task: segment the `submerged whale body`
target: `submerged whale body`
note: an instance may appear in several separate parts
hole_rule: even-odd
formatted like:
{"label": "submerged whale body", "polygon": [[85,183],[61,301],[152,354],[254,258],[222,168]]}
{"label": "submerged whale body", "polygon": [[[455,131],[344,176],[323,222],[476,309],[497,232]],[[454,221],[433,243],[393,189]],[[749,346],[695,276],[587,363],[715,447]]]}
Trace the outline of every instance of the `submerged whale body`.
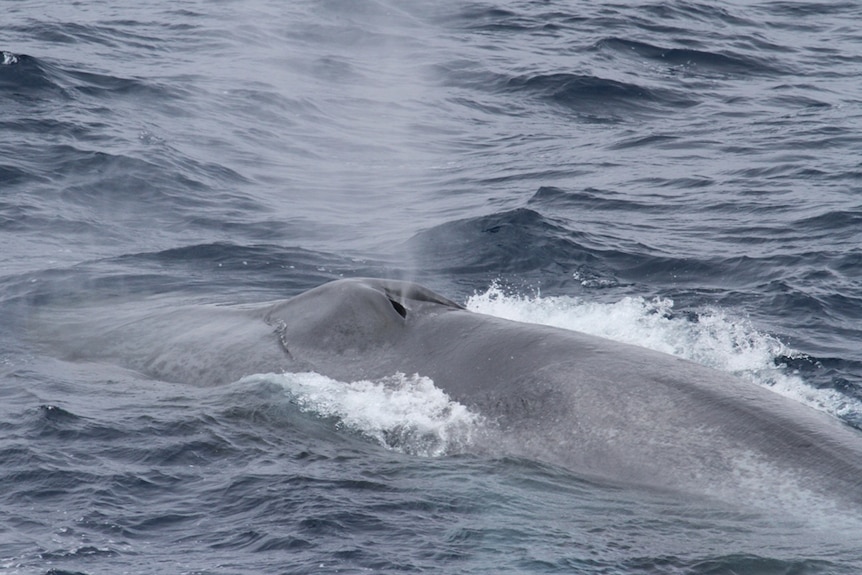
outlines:
{"label": "submerged whale body", "polygon": [[833,418],[756,385],[670,355],[569,330],[510,321],[473,312],[415,283],[374,279],[346,279],[325,284],[288,300],[249,308],[220,306],[158,311],[101,330],[98,341],[77,339],[71,356],[81,359],[121,359],[126,366],[162,380],[222,384],[255,373],[313,371],[341,381],[384,378],[398,373],[426,375],[452,398],[487,417],[494,424],[506,452],[564,466],[584,476],[733,500],[746,492],[757,492],[756,498],[795,506],[804,501],[828,501],[837,506],[862,507],[862,435]]}

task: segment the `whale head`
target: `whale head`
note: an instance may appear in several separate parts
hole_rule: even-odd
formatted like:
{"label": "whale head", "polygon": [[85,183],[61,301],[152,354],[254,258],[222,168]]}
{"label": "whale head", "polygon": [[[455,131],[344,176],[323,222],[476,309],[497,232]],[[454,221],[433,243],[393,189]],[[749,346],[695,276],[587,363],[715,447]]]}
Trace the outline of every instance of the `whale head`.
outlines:
{"label": "whale head", "polygon": [[266,322],[276,329],[286,350],[292,355],[306,357],[330,357],[334,355],[365,354],[376,348],[384,348],[395,344],[408,328],[424,317],[454,310],[463,310],[463,307],[415,283],[405,281],[359,278],[350,278],[327,283],[272,307],[265,317]]}

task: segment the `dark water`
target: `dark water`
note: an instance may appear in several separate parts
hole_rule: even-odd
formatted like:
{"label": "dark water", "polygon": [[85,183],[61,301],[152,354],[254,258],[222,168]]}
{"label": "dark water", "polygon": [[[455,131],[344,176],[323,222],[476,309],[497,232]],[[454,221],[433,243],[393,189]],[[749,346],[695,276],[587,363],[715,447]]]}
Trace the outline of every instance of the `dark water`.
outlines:
{"label": "dark water", "polygon": [[572,2],[192,1],[129,4],[16,2],[4,5],[0,92],[0,571],[8,573],[794,573],[858,573],[862,568],[861,532],[854,526],[725,509],[612,487],[528,460],[484,456],[469,449],[470,414],[428,410],[445,398],[431,385],[408,381],[397,393],[321,380],[258,376],[217,388],[153,381],[115,366],[62,361],[33,343],[31,318],[49,309],[175,302],[251,302],[285,298],[337,277],[383,276],[418,280],[476,310],[590,331],[684,356],[753,380],[862,428],[862,99],[862,9],[855,2],[608,3]]}

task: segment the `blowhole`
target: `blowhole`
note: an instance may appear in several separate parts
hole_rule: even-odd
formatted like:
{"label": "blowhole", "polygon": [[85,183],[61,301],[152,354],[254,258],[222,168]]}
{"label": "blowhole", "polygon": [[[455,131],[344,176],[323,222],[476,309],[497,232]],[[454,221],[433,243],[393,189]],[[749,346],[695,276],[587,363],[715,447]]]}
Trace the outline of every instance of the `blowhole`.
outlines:
{"label": "blowhole", "polygon": [[389,300],[393,308],[398,312],[401,317],[406,319],[407,314],[407,310],[403,305],[396,301],[390,298]]}

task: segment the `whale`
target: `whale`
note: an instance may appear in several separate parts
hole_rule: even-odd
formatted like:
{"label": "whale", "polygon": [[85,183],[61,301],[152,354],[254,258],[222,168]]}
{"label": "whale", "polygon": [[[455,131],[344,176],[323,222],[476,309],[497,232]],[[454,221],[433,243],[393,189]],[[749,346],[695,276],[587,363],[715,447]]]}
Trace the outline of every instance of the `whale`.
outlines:
{"label": "whale", "polygon": [[499,453],[560,466],[582,476],[676,493],[794,508],[802,506],[862,509],[862,433],[833,417],[749,381],[663,353],[570,330],[512,321],[474,312],[414,282],[353,277],[329,282],[286,300],[252,305],[155,305],[144,313],[123,313],[118,307],[85,313],[90,328],[51,314],[54,344],[63,344],[67,360],[96,362],[111,361],[155,379],[200,385],[217,385],[235,382],[250,374],[314,372],[339,381],[380,380],[399,373],[428,377],[451,398],[483,416],[495,432],[487,434]]}

